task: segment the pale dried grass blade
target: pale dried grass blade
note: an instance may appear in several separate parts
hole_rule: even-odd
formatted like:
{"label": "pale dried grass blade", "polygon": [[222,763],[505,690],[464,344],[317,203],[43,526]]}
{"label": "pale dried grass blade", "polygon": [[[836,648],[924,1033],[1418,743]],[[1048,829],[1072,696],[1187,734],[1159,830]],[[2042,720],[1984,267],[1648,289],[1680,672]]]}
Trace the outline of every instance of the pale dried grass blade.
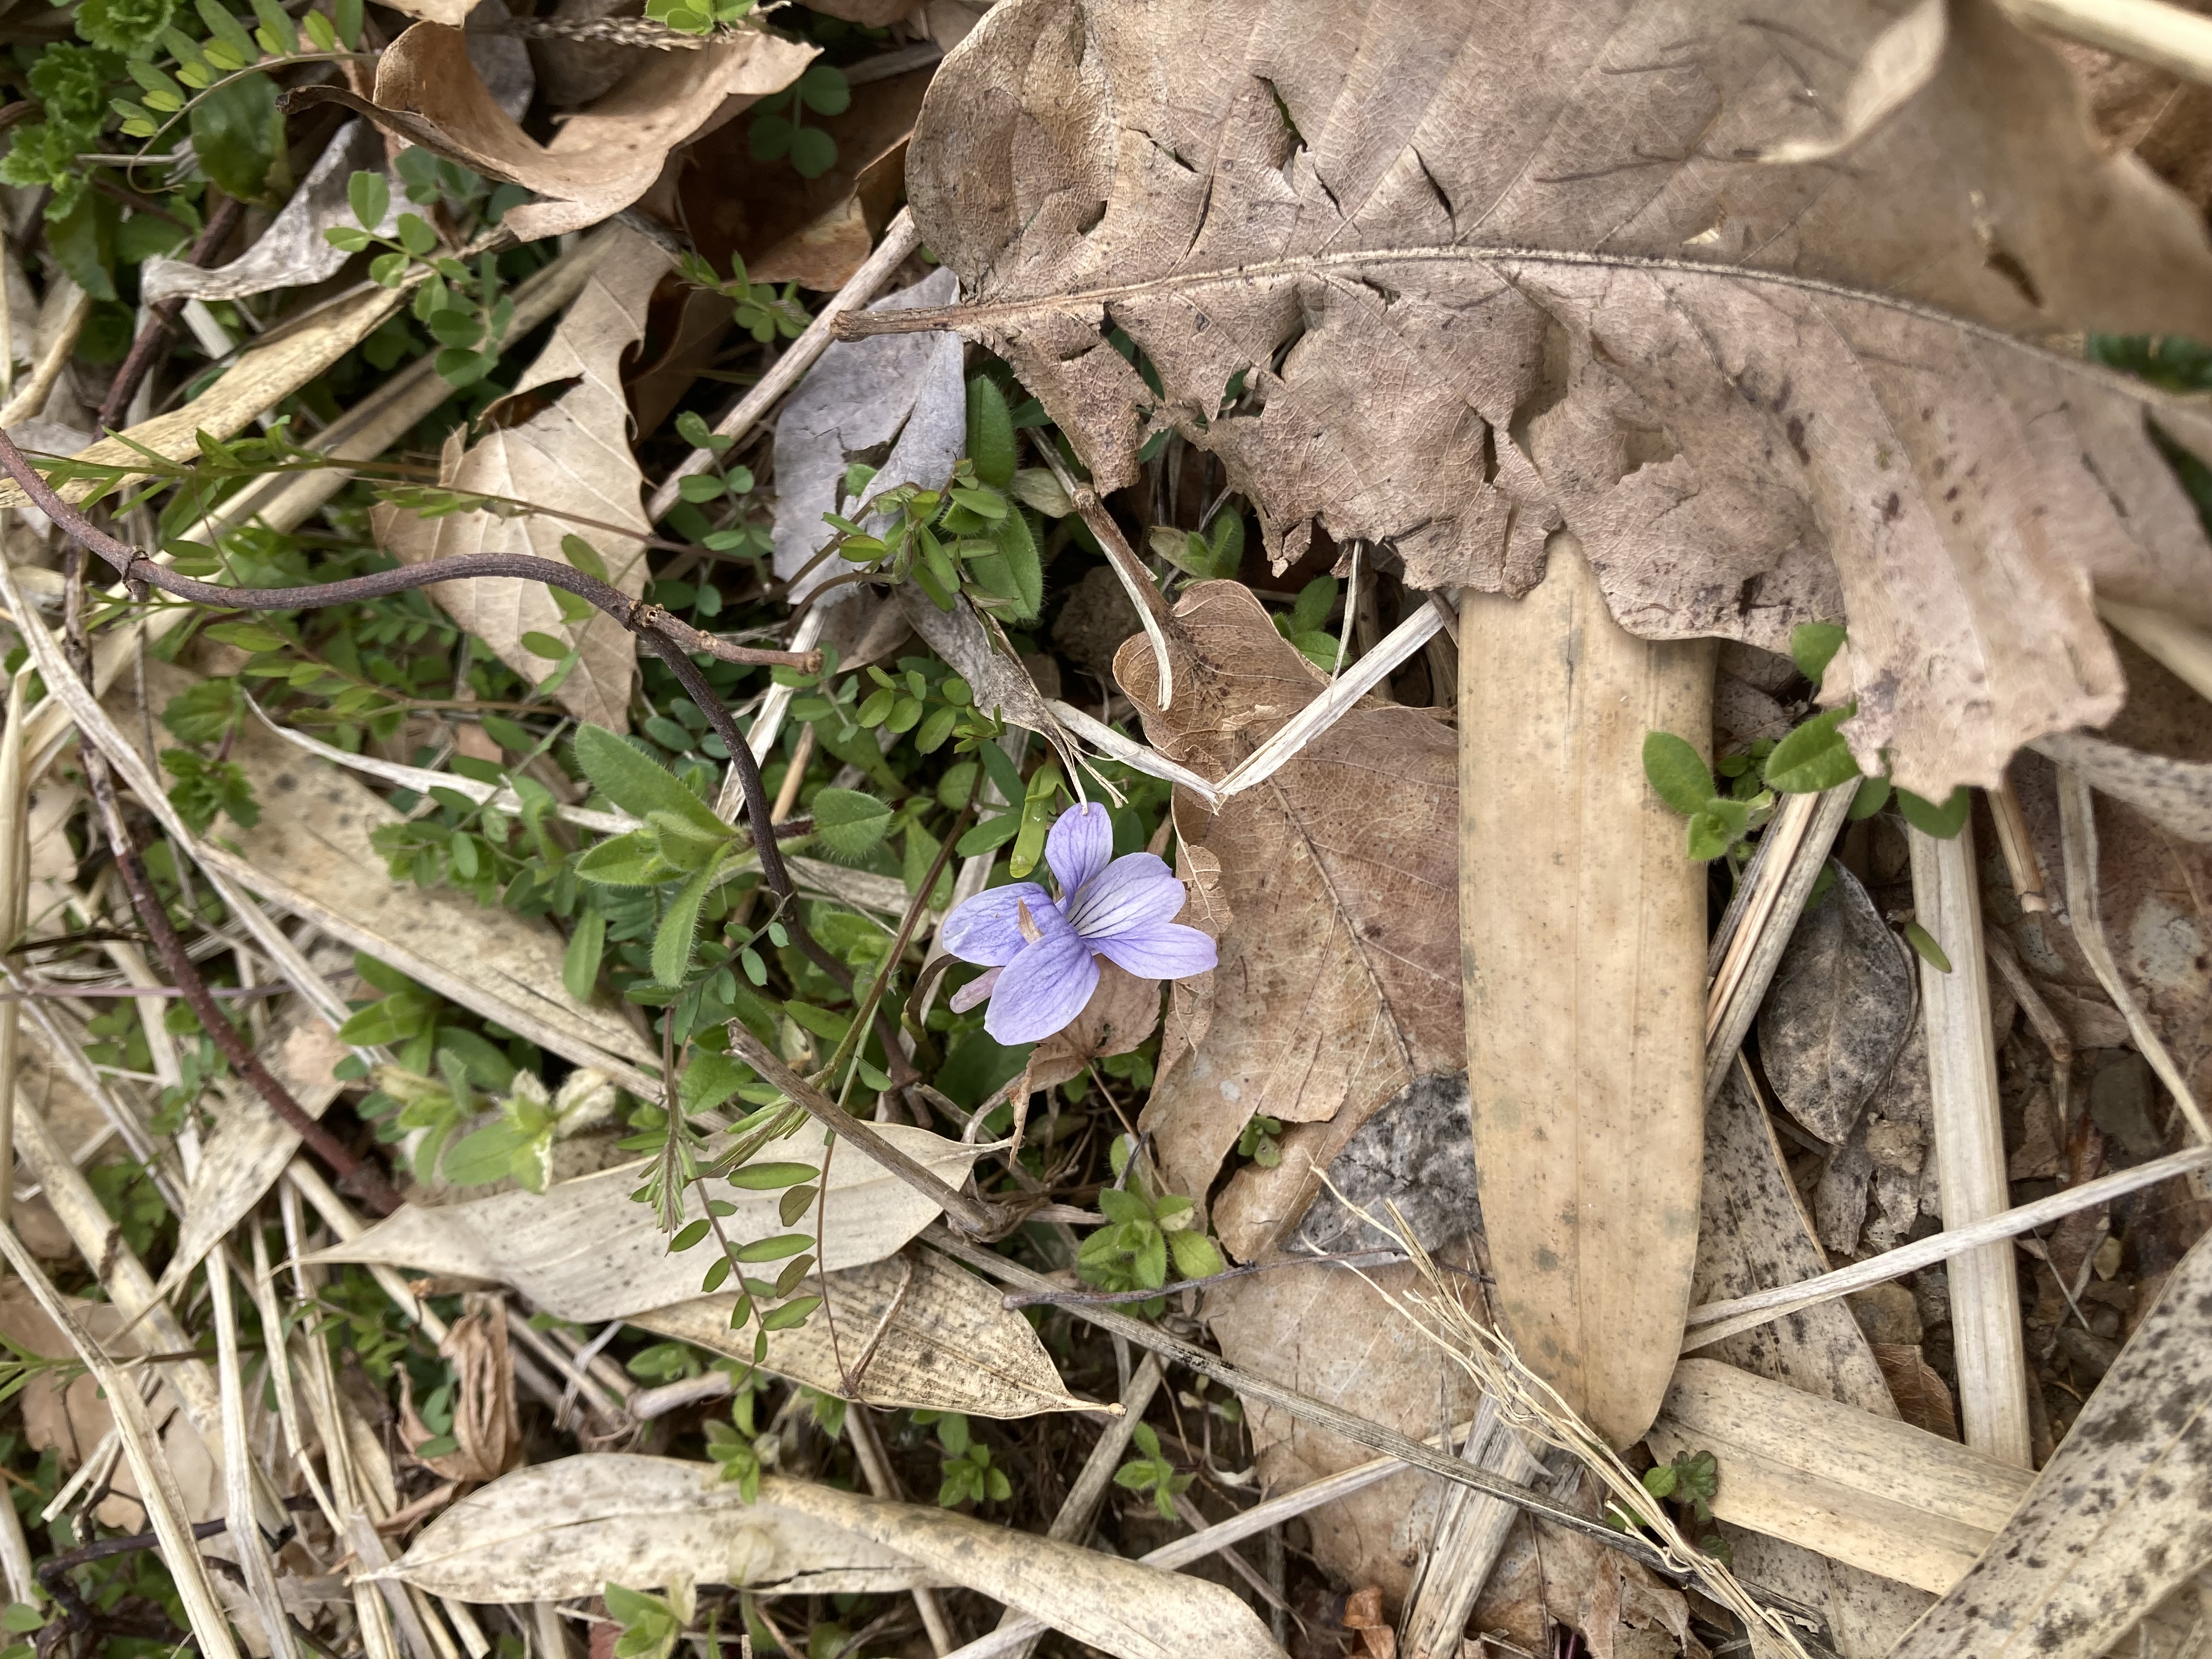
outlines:
{"label": "pale dried grass blade", "polygon": [[[28,878],[24,735],[28,669],[9,678],[5,731],[0,732],[0,947],[11,946],[23,929]],[[0,1007],[0,1225],[10,1221],[13,1200],[14,1111],[20,1055],[20,1006],[12,1001]],[[0,334],[0,357],[7,357],[3,334]],[[4,514],[0,514],[0,532],[4,532]]]}
{"label": "pale dried grass blade", "polygon": [[521,1468],[465,1497],[431,1521],[391,1569],[391,1577],[441,1595],[478,1603],[517,1603],[597,1595],[609,1580],[637,1589],[657,1589],[680,1577],[794,1594],[894,1593],[941,1581],[902,1554],[792,1506],[786,1499],[802,1484],[768,1476],[750,1504],[714,1464],[611,1452],[574,1456]]}
{"label": "pale dried grass blade", "polygon": [[207,1279],[217,1341],[217,1370],[221,1396],[222,1458],[226,1511],[234,1522],[227,1529],[245,1578],[246,1588],[274,1659],[296,1659],[298,1650],[276,1582],[274,1563],[263,1534],[254,1522],[253,1464],[246,1422],[246,1382],[240,1364],[238,1322],[231,1282],[233,1268],[227,1246],[217,1243],[208,1260]]}
{"label": "pale dried grass blade", "polygon": [[[1399,1624],[1401,1640],[1412,1659],[1456,1659],[1468,1621],[1519,1513],[1511,1505],[1486,1496],[1456,1488],[1445,1495],[1429,1549]],[[1467,1461],[1526,1486],[1543,1476],[1545,1466],[1503,1416],[1498,1402],[1486,1393],[1460,1454]]]}
{"label": "pale dried grass blade", "polygon": [[[774,748],[797,688],[779,684],[769,687],[747,733],[747,744],[757,764],[764,763]],[[727,823],[737,823],[745,809],[739,775],[733,763],[726,771],[715,804],[716,815]],[[824,627],[826,611],[819,604],[810,606],[797,625],[788,647],[794,651],[809,651],[817,647]],[[656,511],[652,515],[657,520],[660,514]]]}
{"label": "pale dried grass blade", "polygon": [[2128,605],[2100,598],[2098,602],[2099,615],[2112,628],[2121,633],[2206,698],[2212,699],[2212,633],[2168,611]]}
{"label": "pale dried grass blade", "polygon": [[2030,1490],[2033,1473],[1892,1418],[1881,1417],[1713,1360],[1682,1361],[1648,1440],[1656,1459],[1711,1449],[1723,1471],[1712,1510],[1721,1519],[1804,1547],[1856,1567],[1941,1595],[1950,1589],[1981,1555]]}
{"label": "pale dried grass blade", "polygon": [[[1951,963],[1948,972],[1923,958],[1918,967],[1929,1061],[1935,1152],[1946,1228],[1963,1227],[2005,1210],[2008,1191],[1972,819],[1955,837],[1943,841],[1908,828],[1914,902],[1919,924],[1935,937]],[[2009,1244],[1994,1243],[1952,1258],[1948,1272],[1957,1354],[1961,1424],[1969,1446],[2019,1467],[2033,1468],[2027,1355],[2013,1253]]]}
{"label": "pale dried grass blade", "polygon": [[[239,1653],[185,1516],[184,1505],[133,1382],[82,1326],[11,1226],[0,1226],[0,1250],[47,1316],[66,1334],[105,1392],[151,1526],[199,1648],[205,1659],[238,1659]],[[250,1505],[242,1523],[252,1525]]]}
{"label": "pale dried grass blade", "polygon": [[[1031,1324],[981,1279],[928,1251],[914,1253],[826,1274],[827,1313],[793,1328],[769,1332],[763,1369],[809,1387],[880,1408],[925,1409],[1006,1420],[1052,1412],[1097,1409],[1069,1395]],[[630,1316],[628,1323],[750,1364],[755,1334],[730,1328],[734,1292],[682,1301]]]}
{"label": "pale dried grass blade", "polygon": [[2004,9],[2021,23],[2156,66],[2188,81],[2212,86],[2212,21],[2160,0],[2000,0]]}
{"label": "pale dried grass blade", "polygon": [[[307,1259],[313,1261],[400,1265],[508,1284],[550,1313],[586,1322],[620,1318],[693,1300],[709,1255],[669,1255],[665,1238],[648,1209],[631,1201],[642,1162],[556,1184],[542,1194],[519,1191],[434,1207],[411,1206]],[[937,1205],[872,1162],[858,1145],[846,1141],[830,1164],[818,1250],[828,1270],[866,1265],[897,1250],[939,1213]],[[979,1150],[908,1126],[885,1123],[874,1128],[892,1145],[955,1187],[965,1182]],[[714,1182],[712,1195],[737,1206],[722,1224],[733,1245],[787,1231],[777,1216],[781,1194]],[[820,1163],[822,1131],[809,1126],[761,1150],[762,1159]]]}
{"label": "pale dried grass blade", "polygon": [[1686,1354],[1797,1310],[1896,1279],[1962,1254],[2046,1226],[2081,1211],[2097,1207],[2170,1179],[2212,1169],[2212,1146],[2197,1146],[2106,1176],[1956,1229],[1946,1231],[1820,1275],[1740,1297],[1705,1304],[1692,1310],[1680,1350]]}
{"label": "pale dried grass blade", "polygon": [[2212,763],[2185,761],[2132,750],[2087,732],[2052,733],[2031,745],[2057,763],[2081,774],[2098,791],[2127,804],[2165,832],[2193,843],[2212,843]]}
{"label": "pale dried grass blade", "polygon": [[1126,736],[1077,708],[1059,700],[1048,700],[1047,708],[1071,732],[1100,751],[1138,770],[1187,788],[1211,808],[1222,799],[1220,787],[1190,769]]}
{"label": "pale dried grass blade", "polygon": [[[37,416],[44,409],[62,371],[73,355],[78,337],[94,305],[92,297],[64,274],[57,279],[42,304],[39,326],[41,349],[27,379],[15,389],[0,411],[0,428],[12,427]],[[0,493],[0,501],[9,507],[24,503],[20,491],[10,483],[0,488],[15,493],[12,498]]]}
{"label": "pale dried grass blade", "polygon": [[2212,1127],[2172,1054],[2119,970],[2111,949],[2101,914],[2098,840],[2094,803],[2087,779],[2071,767],[2061,766],[2057,775],[2069,917],[2075,939],[2105,990],[2126,1022],[2138,1049],[2172,1095],[2199,1142],[2212,1142]]}
{"label": "pale dried grass blade", "polygon": [[2031,1492],[1978,1560],[1900,1643],[1890,1659],[1948,1659],[1967,1654],[2039,1656],[2039,1659],[2086,1659],[2102,1652],[2212,1555],[2212,1528],[2203,1498],[2212,1475],[2212,1347],[2203,1340],[2208,1307],[2212,1307],[2212,1240],[2200,1239],[2173,1270],[2158,1298],[2039,1476]]}

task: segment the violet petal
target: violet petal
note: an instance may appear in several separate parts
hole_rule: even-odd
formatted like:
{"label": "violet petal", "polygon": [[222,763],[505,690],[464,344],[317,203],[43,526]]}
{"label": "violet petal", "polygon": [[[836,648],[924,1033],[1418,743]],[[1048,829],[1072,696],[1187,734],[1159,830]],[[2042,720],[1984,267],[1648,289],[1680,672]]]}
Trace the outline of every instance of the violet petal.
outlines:
{"label": "violet petal", "polygon": [[1075,894],[1112,861],[1113,828],[1108,809],[1099,802],[1080,802],[1059,816],[1047,838],[1046,860],[1060,884],[1063,900]]}
{"label": "violet petal", "polygon": [[954,992],[949,1001],[950,1009],[954,1012],[964,1012],[984,1000],[991,995],[1001,974],[1005,971],[1003,967],[992,967],[967,984]]}
{"label": "violet petal", "polygon": [[1115,860],[1077,893],[1066,914],[1078,932],[1094,941],[1120,934],[1148,923],[1172,920],[1183,908],[1187,897],[1183,884],[1158,856],[1140,852]]}
{"label": "violet petal", "polygon": [[1037,1041],[1064,1029],[1080,1014],[1097,985],[1100,970],[1089,946],[1064,924],[1030,946],[1000,972],[987,1013],[984,1030],[999,1043],[1009,1045]]}
{"label": "violet petal", "polygon": [[1216,941],[1199,929],[1174,922],[1155,921],[1115,936],[1090,941],[1090,947],[1139,978],[1172,980],[1208,971],[1218,964]]}
{"label": "violet petal", "polygon": [[1025,881],[989,890],[963,902],[948,915],[940,928],[939,939],[946,951],[964,962],[996,968],[1011,963],[1027,944],[1018,927],[1018,904],[1025,902],[1032,915],[1054,908],[1042,886]]}

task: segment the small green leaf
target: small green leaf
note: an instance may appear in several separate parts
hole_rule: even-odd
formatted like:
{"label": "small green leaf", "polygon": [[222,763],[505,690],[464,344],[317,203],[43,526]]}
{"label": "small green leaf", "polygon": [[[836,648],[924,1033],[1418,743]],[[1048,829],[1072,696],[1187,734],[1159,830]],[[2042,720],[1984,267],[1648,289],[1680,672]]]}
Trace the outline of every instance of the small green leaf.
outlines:
{"label": "small green leaf", "polygon": [[956,854],[963,859],[994,851],[1015,838],[1022,825],[1022,815],[1018,811],[1008,811],[981,821],[965,832],[956,845]]}
{"label": "small green leaf", "polygon": [[1644,766],[1648,779],[1662,800],[1678,812],[1691,815],[1701,813],[1717,792],[1711,772],[1697,749],[1683,738],[1666,731],[1648,732],[1643,748]]}
{"label": "small green leaf", "polygon": [[1764,772],[1765,781],[1771,787],[1788,793],[1815,793],[1836,787],[1859,775],[1859,768],[1838,726],[1855,712],[1855,704],[1817,714],[1785,736],[1768,756]]}
{"label": "small green leaf", "polygon": [[592,545],[580,536],[571,533],[563,535],[560,545],[563,556],[576,569],[601,581],[609,580],[607,568],[603,558]]}
{"label": "small green leaf", "polygon": [[1018,456],[1010,410],[1001,390],[987,374],[970,377],[967,389],[967,453],[979,481],[997,489],[1005,489],[1013,480]]}
{"label": "small green leaf", "polygon": [[605,939],[606,916],[597,909],[586,909],[580,915],[564,954],[562,976],[564,988],[576,1002],[589,1002],[597,984]]}
{"label": "small green leaf", "polygon": [[580,726],[574,741],[577,763],[593,785],[622,809],[641,819],[657,810],[681,816],[705,835],[727,836],[728,830],[710,808],[676,777],[627,740],[602,726]]}
{"label": "small green leaf", "polygon": [[1820,684],[1826,668],[1846,640],[1846,629],[1841,625],[1830,623],[1802,623],[1793,629],[1790,642],[1790,653],[1801,673],[1817,688]]}
{"label": "small green leaf", "polygon": [[676,872],[659,854],[657,837],[649,830],[638,830],[611,837],[583,854],[573,866],[578,878],[597,884],[637,887],[652,885],[672,878]]}
{"label": "small green leaf", "polygon": [[778,1190],[816,1180],[820,1172],[811,1165],[793,1162],[769,1162],[744,1165],[730,1172],[726,1178],[729,1184],[747,1190]]}
{"label": "small green leaf", "polygon": [[817,838],[832,856],[848,862],[863,859],[881,844],[889,830],[893,809],[872,796],[848,789],[825,788],[817,793],[811,804]]}
{"label": "small green leaf", "polygon": [[1895,793],[1901,812],[1911,827],[1933,838],[1948,840],[1956,837],[1965,826],[1971,811],[1971,799],[1966,787],[1960,786],[1939,806],[1909,791],[1898,789]]}
{"label": "small green leaf", "polygon": [[1932,935],[1917,921],[1905,922],[1903,929],[1905,939],[1919,956],[1939,971],[1948,974],[1953,970],[1949,958]]}
{"label": "small green leaf", "polygon": [[810,1295],[794,1299],[762,1315],[759,1322],[763,1331],[774,1332],[793,1328],[801,1326],[823,1301],[819,1296]]}
{"label": "small green leaf", "polygon": [[655,934],[652,954],[653,973],[657,982],[666,988],[682,985],[691,958],[701,908],[722,866],[720,859],[709,860],[686,881],[669,906]]}
{"label": "small green leaf", "polygon": [[1888,801],[1892,790],[1888,779],[1882,777],[1869,777],[1863,781],[1855,796],[1848,814],[1850,821],[1863,821],[1880,812]]}

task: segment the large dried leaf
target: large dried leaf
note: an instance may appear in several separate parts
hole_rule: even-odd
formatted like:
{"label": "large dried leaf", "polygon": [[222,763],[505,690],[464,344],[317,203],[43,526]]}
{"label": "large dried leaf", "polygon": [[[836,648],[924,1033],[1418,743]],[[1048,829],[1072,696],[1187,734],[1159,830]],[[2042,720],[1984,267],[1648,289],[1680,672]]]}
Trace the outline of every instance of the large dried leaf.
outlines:
{"label": "large dried leaf", "polygon": [[2212,1318],[2212,1239],[2192,1247],[2036,1480],[2033,1488],[1981,1558],[1897,1649],[1893,1659],[1994,1659],[1994,1656],[2033,1654],[2039,1659],[2081,1659],[2098,1653],[2212,1558],[2212,1348],[2204,1339]]}
{"label": "large dried leaf", "polygon": [[1759,1054],[1764,1070],[1782,1104],[1805,1129],[1838,1146],[1849,1137],[1869,1095],[1891,1071],[1910,1031],[1915,1012],[1914,969],[1856,877],[1838,865],[1830,890],[1796,923],[1759,1016]]}
{"label": "large dried leaf", "polygon": [[[250,830],[224,823],[222,840],[204,842],[196,855],[325,933],[398,969],[437,993],[581,1066],[600,1069],[634,1089],[659,1093],[641,1067],[659,1071],[659,1054],[613,1009],[577,1001],[562,988],[563,939],[544,919],[477,903],[467,893],[390,880],[370,836],[403,816],[343,770],[301,752],[256,720],[240,728],[228,757],[245,770],[261,808],[260,822]],[[155,713],[194,681],[185,671],[150,657],[143,667],[149,704]],[[118,724],[125,735],[146,729],[134,708]]]}
{"label": "large dried leaf", "polygon": [[757,1501],[748,1504],[716,1465],[623,1453],[575,1455],[520,1469],[468,1495],[434,1519],[392,1566],[393,1576],[428,1593],[479,1603],[516,1603],[599,1595],[608,1582],[653,1589],[679,1579],[798,1594],[892,1593],[936,1582],[904,1556],[780,1502],[793,1482],[764,1478]]}
{"label": "large dried leaf", "polygon": [[[643,477],[629,444],[628,406],[619,375],[623,354],[643,335],[652,291],[670,266],[664,250],[625,228],[575,298],[545,348],[506,401],[487,412],[493,428],[463,453],[459,434],[449,441],[440,481],[453,489],[502,496],[636,532],[629,537],[541,514],[514,517],[479,510],[427,518],[403,509],[380,507],[374,514],[380,543],[406,563],[481,554],[529,554],[567,563],[561,544],[567,535],[581,533],[598,552],[613,584],[633,599],[641,595],[647,578],[643,538],[651,530],[640,499]],[[549,587],[535,582],[481,579],[440,584],[429,590],[435,601],[526,680],[542,679],[552,665],[521,642],[532,632],[550,635],[578,653],[576,665],[556,690],[560,702],[584,722],[626,732],[636,665],[636,640],[612,617],[593,610],[577,623],[564,623]],[[513,425],[501,418],[505,409],[530,411],[538,388],[562,388],[556,400]]]}
{"label": "large dried leaf", "polygon": [[746,29],[697,50],[639,53],[630,75],[588,108],[568,117],[548,143],[539,144],[502,108],[471,62],[465,31],[447,22],[424,21],[411,25],[378,59],[373,94],[368,100],[336,85],[304,88],[289,94],[288,108],[333,101],[354,109],[395,136],[451,158],[488,177],[522,185],[544,199],[509,209],[502,222],[522,241],[537,240],[596,224],[635,203],[658,179],[669,153],[719,115],[725,118],[796,79],[817,50],[757,29]]}
{"label": "large dried leaf", "polygon": [[[918,1251],[825,1276],[826,1309],[799,1327],[769,1333],[764,1370],[812,1388],[882,1408],[923,1409],[1005,1419],[1087,1407],[1069,1395],[1030,1322],[1003,1305],[1000,1292],[935,1252]],[[755,1333],[730,1326],[735,1292],[677,1303],[634,1316],[629,1323],[752,1364]]]}
{"label": "large dried leaf", "polygon": [[[1277,1167],[1250,1166],[1233,1176],[1215,1207],[1222,1240],[1240,1258],[1260,1253],[1304,1211],[1324,1169],[1371,1114],[1421,1075],[1458,1071],[1463,1054],[1455,895],[1456,746],[1451,732],[1426,712],[1373,704],[1354,708],[1262,783],[1231,798],[1213,814],[1181,793],[1175,810],[1181,848],[1199,878],[1183,920],[1219,933],[1220,965],[1203,980],[1180,984],[1159,1079],[1144,1115],[1170,1187],[1202,1200],[1245,1123],[1256,1114],[1315,1129],[1288,1139]],[[1161,711],[1151,645],[1139,638],[1125,644],[1115,665],[1155,748],[1206,778],[1220,779],[1321,691],[1324,679],[1279,633],[1248,588],[1229,581],[1194,586],[1174,613],[1174,701]],[[1235,920],[1225,930],[1207,920],[1225,911]]]}
{"label": "large dried leaf", "polygon": [[[406,1206],[354,1239],[326,1248],[311,1258],[317,1261],[379,1263],[505,1283],[561,1318],[592,1322],[618,1318],[695,1299],[713,1255],[711,1246],[673,1255],[650,1207],[632,1200],[647,1165],[641,1161],[554,1185],[542,1194],[520,1190],[439,1206]],[[858,1147],[841,1143],[831,1159],[820,1226],[820,1258],[830,1270],[864,1265],[896,1251],[940,1212],[928,1199],[872,1163]],[[778,1220],[782,1194],[710,1182],[713,1195],[736,1206],[720,1224],[732,1246],[792,1231]],[[954,1187],[964,1182],[978,1150],[909,1126],[884,1125],[879,1133]],[[760,1161],[822,1163],[823,1132],[811,1125],[761,1150]]]}
{"label": "large dried leaf", "polygon": [[1186,1659],[1197,1653],[1216,1659],[1282,1659],[1265,1626],[1241,1598],[1224,1586],[944,1510],[877,1500],[823,1486],[780,1483],[777,1501],[903,1554],[941,1580],[966,1586],[1120,1659]]}
{"label": "large dried leaf", "polygon": [[[1481,9],[1388,0],[1350,14],[1322,0],[1243,0],[1212,6],[1019,0],[998,7],[939,72],[915,129],[908,183],[923,237],[975,297],[957,324],[1006,355],[1107,487],[1129,481],[1150,411],[1223,459],[1280,561],[1300,556],[1315,528],[1394,546],[1414,582],[1523,592],[1540,574],[1545,532],[1562,521],[1579,535],[1619,619],[1653,637],[1717,632],[1778,649],[1794,623],[1848,616],[1854,644],[1826,689],[1856,684],[1855,750],[1892,748],[1902,785],[1940,799],[1956,781],[1993,783],[2007,755],[2033,737],[2109,719],[2123,688],[2091,592],[2212,618],[2212,547],[2144,428],[2147,409],[2192,447],[2212,449],[2202,424],[2166,401],[2031,342],[2089,327],[2212,336],[2212,255],[2200,217],[2131,156],[2107,155],[2082,121],[2064,67],[1986,0],[1922,6],[1877,54],[1894,13],[1871,0],[1786,0],[1753,13],[1713,0],[1524,0]],[[1792,145],[1832,151],[1842,116],[1866,130],[1842,155],[1761,162]],[[1158,398],[1104,337],[1126,329],[1165,387]],[[1250,401],[1224,419],[1223,391],[1241,376]]]}

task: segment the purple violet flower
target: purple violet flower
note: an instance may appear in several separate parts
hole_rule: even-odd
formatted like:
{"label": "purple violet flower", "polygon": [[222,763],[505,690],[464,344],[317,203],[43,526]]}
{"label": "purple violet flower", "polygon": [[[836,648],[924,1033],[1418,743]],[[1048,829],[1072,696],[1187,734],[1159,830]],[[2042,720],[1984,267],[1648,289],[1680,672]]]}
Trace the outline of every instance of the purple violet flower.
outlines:
{"label": "purple violet flower", "polygon": [[950,1006],[957,1012],[990,999],[984,1030],[998,1042],[1011,1045],[1040,1040],[1070,1025],[1087,1004],[1100,976],[1096,957],[1103,956],[1140,979],[1173,980],[1211,970],[1218,963],[1214,939],[1195,928],[1172,921],[1186,903],[1185,887],[1159,857],[1146,852],[1113,858],[1111,818],[1103,805],[1085,801],[1060,814],[1047,838],[1046,860],[1061,890],[1055,902],[1038,883],[1021,882],[988,890],[958,906],[944,922],[939,939],[951,955],[989,970],[954,994]]}

